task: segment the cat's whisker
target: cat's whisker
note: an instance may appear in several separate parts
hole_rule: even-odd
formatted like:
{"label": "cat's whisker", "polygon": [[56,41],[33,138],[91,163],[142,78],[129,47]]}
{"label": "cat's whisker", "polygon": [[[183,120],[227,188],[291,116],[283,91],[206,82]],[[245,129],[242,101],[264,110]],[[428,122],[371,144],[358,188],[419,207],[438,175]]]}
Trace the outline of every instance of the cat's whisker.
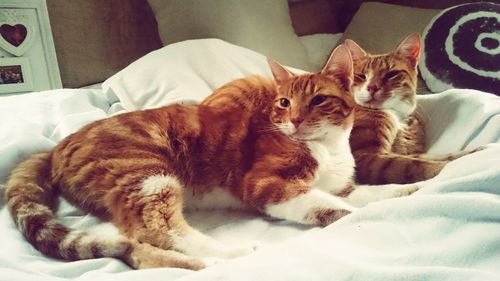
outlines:
{"label": "cat's whisker", "polygon": [[293,137],[294,136],[288,136],[291,141],[296,143],[301,142],[301,140]]}
{"label": "cat's whisker", "polygon": [[276,126],[272,126],[270,127],[265,127],[258,130],[258,132],[278,132],[282,130],[278,127]]}

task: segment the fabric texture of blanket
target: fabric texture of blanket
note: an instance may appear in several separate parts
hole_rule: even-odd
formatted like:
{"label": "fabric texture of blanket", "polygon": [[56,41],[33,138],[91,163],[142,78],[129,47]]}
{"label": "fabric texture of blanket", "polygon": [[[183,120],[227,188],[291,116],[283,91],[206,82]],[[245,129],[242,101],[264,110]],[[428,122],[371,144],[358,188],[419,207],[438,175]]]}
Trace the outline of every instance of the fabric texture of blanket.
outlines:
{"label": "fabric texture of blanket", "polygon": [[[262,217],[257,214],[225,210],[199,211],[186,214],[191,224],[205,233],[228,244],[235,244],[258,240],[263,244],[257,252],[248,256],[226,261],[198,272],[169,268],[134,271],[118,260],[109,258],[70,262],[55,260],[43,256],[26,241],[16,228],[6,208],[2,206],[0,213],[0,235],[2,243],[0,250],[0,280],[150,280],[403,280],[500,280],[500,98],[488,93],[470,90],[453,89],[437,94],[419,97],[419,113],[425,122],[429,153],[447,153],[486,145],[485,149],[458,159],[448,164],[437,177],[422,183],[423,188],[411,196],[386,200],[372,203],[325,228],[308,227]],[[4,184],[11,169],[25,157],[32,153],[50,149],[61,139],[88,123],[124,111],[116,95],[97,89],[58,90],[0,98],[0,184]],[[77,228],[85,228],[103,223],[62,201],[57,212],[67,225]],[[218,77],[232,73],[212,73]],[[183,87],[189,87],[189,81],[184,81]],[[200,93],[201,100],[208,93]]]}

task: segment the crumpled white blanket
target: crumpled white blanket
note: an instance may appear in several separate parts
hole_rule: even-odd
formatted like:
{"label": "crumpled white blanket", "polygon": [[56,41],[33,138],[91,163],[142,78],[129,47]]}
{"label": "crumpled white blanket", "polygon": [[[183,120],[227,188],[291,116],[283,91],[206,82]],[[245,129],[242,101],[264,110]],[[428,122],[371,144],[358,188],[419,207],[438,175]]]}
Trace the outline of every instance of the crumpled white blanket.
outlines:
{"label": "crumpled white blanket", "polygon": [[[412,196],[386,200],[370,204],[324,229],[302,226],[261,217],[255,214],[230,211],[197,212],[188,214],[189,221],[200,230],[228,244],[235,244],[258,240],[264,245],[254,254],[228,261],[198,272],[170,268],[133,271],[116,259],[107,258],[72,262],[67,262],[46,258],[28,244],[15,227],[5,207],[0,212],[0,280],[150,280],[401,280],[500,280],[500,97],[476,91],[455,89],[438,94],[419,97],[419,113],[425,120],[430,153],[445,153],[487,145],[486,149],[453,161],[435,178],[424,183],[423,188]],[[87,123],[123,111],[115,95],[105,94],[100,89],[81,89],[77,90],[57,90],[0,98],[0,184],[4,184],[12,167],[30,153],[50,149],[58,141]],[[85,215],[63,201],[58,212],[68,225],[83,228],[99,223],[95,218]]]}

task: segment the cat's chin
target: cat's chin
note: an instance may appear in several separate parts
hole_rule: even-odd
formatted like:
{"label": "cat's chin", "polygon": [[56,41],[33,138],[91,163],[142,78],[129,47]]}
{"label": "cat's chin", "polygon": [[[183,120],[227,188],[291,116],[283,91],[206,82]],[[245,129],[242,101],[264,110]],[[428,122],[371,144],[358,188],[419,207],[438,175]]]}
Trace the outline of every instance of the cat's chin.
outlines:
{"label": "cat's chin", "polygon": [[294,141],[304,142],[306,141],[310,141],[313,140],[307,137],[299,137],[291,135],[288,135],[289,138]]}
{"label": "cat's chin", "polygon": [[363,102],[359,102],[358,105],[371,109],[382,109],[383,105],[383,103],[373,100],[369,100],[371,101]]}
{"label": "cat's chin", "polygon": [[299,141],[303,142],[308,141],[318,141],[322,140],[326,137],[327,133],[321,134],[305,134],[296,133],[288,135],[289,138],[295,141]]}
{"label": "cat's chin", "polygon": [[382,107],[383,103],[383,101],[379,101],[378,99],[370,97],[366,98],[362,98],[356,97],[355,100],[356,103],[361,106],[364,107],[372,109],[378,109]]}

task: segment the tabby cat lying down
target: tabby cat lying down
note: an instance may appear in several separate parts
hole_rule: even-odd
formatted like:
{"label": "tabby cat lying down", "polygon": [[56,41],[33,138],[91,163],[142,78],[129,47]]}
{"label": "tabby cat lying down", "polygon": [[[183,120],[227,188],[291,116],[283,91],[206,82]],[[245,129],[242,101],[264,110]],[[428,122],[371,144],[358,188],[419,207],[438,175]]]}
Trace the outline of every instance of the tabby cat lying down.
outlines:
{"label": "tabby cat lying down", "polygon": [[356,102],[354,126],[351,135],[351,148],[356,161],[356,182],[370,184],[399,183],[411,183],[431,178],[438,174],[447,163],[452,160],[481,149],[481,147],[473,151],[462,151],[445,155],[436,155],[424,154],[425,148],[425,134],[422,122],[415,112],[417,104],[416,92],[418,71],[417,67],[420,51],[420,35],[412,34],[402,41],[396,49],[386,54],[370,54],[366,52],[352,40],[346,39],[345,44],[349,49],[353,58],[354,70],[353,94]]}
{"label": "tabby cat lying down", "polygon": [[[261,77],[251,77],[231,82],[217,90],[200,105],[173,105],[155,109],[127,113],[91,123],[64,139],[51,151],[33,155],[14,169],[7,183],[6,196],[9,209],[18,228],[32,245],[48,256],[68,260],[108,257],[118,257],[134,268],[173,267],[201,269],[218,260],[247,254],[255,250],[255,245],[230,247],[202,234],[188,224],[183,216],[183,210],[201,205],[214,208],[235,207],[248,207],[270,216],[303,224],[326,226],[370,201],[407,195],[417,190],[417,185],[390,185],[375,187],[353,185],[354,162],[349,143],[349,137],[354,120],[355,101],[351,92],[353,77],[353,64],[348,48],[343,45],[335,49],[321,73],[294,75],[273,60],[269,63],[276,81]],[[75,206],[113,224],[121,233],[113,235],[95,230],[74,230],[63,225],[52,210],[56,193],[60,194]]]}

